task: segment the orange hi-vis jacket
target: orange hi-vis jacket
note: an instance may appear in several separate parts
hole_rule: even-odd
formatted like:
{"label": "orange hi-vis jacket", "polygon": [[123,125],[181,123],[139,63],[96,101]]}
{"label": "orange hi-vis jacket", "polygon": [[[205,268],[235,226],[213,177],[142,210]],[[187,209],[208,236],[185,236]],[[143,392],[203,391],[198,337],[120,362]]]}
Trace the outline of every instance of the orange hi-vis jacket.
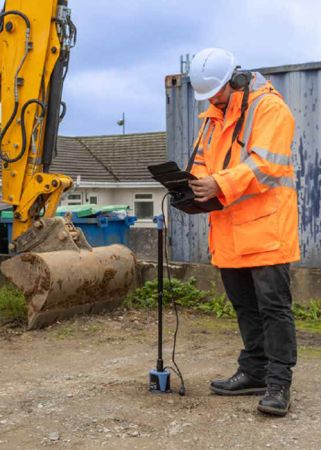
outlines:
{"label": "orange hi-vis jacket", "polygon": [[295,174],[291,158],[291,146],[295,125],[293,116],[281,96],[261,74],[255,72],[250,86],[249,103],[240,135],[233,145],[229,165],[223,170],[224,160],[231,145],[233,130],[240,116],[243,92],[233,92],[224,115],[222,111],[212,105],[200,116],[204,121],[200,131],[202,137],[191,172],[200,179],[212,174],[223,193],[218,198],[225,208],[210,213],[209,249],[212,255],[212,263],[221,268],[235,268],[261,266],[293,262],[299,260],[297,195],[295,185]]}

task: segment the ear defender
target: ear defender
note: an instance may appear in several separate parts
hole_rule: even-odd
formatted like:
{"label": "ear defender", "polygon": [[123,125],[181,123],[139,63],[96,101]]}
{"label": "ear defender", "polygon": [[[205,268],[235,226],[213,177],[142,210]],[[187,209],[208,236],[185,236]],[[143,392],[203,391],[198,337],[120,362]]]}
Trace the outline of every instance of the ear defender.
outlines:
{"label": "ear defender", "polygon": [[230,80],[229,83],[232,88],[236,90],[242,90],[249,85],[252,78],[252,74],[251,71],[245,70],[239,70],[241,66],[237,66],[234,71]]}

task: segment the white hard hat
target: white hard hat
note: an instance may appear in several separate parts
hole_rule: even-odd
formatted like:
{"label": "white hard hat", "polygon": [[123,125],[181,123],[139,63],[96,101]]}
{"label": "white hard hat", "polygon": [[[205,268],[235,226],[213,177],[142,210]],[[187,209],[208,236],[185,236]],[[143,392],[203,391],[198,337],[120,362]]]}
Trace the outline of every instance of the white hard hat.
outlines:
{"label": "white hard hat", "polygon": [[205,100],[214,96],[230,79],[237,64],[236,60],[233,54],[221,48],[206,48],[195,55],[191,63],[189,74],[191,83],[194,90],[196,100]]}

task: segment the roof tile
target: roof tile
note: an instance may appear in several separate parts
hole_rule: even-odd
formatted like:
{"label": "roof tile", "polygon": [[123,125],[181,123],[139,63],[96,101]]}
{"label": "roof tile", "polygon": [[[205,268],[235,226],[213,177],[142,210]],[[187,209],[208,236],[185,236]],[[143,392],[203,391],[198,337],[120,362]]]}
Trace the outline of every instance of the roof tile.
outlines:
{"label": "roof tile", "polygon": [[79,174],[82,180],[89,181],[106,181],[110,182],[115,181],[125,182],[136,181],[151,181],[152,178],[146,166],[163,162],[166,158],[166,132],[154,132],[149,133],[103,136],[81,137],[58,137],[58,155],[53,161],[50,171],[55,172],[63,173],[70,176],[75,180]]}

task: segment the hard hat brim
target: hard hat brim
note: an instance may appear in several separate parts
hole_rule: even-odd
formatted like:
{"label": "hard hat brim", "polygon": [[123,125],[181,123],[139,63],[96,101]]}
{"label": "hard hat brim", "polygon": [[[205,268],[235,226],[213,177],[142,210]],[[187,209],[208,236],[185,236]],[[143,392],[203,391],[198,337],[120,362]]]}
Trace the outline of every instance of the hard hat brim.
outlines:
{"label": "hard hat brim", "polygon": [[203,94],[198,93],[195,91],[194,90],[194,95],[196,100],[199,101],[207,100],[214,96],[221,90],[225,83],[221,86],[221,85],[209,92],[207,92]]}

